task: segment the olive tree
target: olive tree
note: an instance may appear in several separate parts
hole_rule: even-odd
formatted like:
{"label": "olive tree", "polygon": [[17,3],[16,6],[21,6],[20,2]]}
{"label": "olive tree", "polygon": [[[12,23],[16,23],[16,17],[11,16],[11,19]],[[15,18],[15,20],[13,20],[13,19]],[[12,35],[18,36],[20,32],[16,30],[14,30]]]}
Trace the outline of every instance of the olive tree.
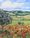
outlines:
{"label": "olive tree", "polygon": [[4,12],[0,11],[0,25],[2,26],[2,30],[3,32],[3,28],[5,24],[8,24],[12,22],[12,19],[9,15],[9,13],[7,13],[3,11]]}

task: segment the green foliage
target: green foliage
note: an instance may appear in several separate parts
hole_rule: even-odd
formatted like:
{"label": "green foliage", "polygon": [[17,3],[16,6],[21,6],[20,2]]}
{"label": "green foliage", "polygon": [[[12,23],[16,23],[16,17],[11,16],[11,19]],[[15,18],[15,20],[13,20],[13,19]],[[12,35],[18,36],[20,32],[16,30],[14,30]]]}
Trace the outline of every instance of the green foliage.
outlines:
{"label": "green foliage", "polygon": [[24,25],[24,22],[20,22],[22,21],[18,22],[19,25]]}
{"label": "green foliage", "polygon": [[6,30],[3,32],[7,32],[5,33],[10,35],[10,32]]}
{"label": "green foliage", "polygon": [[10,14],[3,11],[2,13],[0,10],[0,25],[8,24],[12,22],[12,18],[8,15]]}
{"label": "green foliage", "polygon": [[3,29],[3,32],[1,28],[0,33],[1,35],[4,31]]}
{"label": "green foliage", "polygon": [[0,30],[0,34],[2,34],[2,30]]}
{"label": "green foliage", "polygon": [[21,23],[22,22],[18,22],[19,26]]}

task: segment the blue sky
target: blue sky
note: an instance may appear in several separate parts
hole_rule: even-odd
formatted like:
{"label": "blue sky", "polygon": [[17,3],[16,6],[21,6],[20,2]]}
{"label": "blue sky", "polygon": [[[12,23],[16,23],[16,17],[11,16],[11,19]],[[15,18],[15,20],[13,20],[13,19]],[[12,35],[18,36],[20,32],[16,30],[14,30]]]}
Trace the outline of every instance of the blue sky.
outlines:
{"label": "blue sky", "polygon": [[0,0],[0,7],[1,9],[10,10],[30,10],[30,0]]}

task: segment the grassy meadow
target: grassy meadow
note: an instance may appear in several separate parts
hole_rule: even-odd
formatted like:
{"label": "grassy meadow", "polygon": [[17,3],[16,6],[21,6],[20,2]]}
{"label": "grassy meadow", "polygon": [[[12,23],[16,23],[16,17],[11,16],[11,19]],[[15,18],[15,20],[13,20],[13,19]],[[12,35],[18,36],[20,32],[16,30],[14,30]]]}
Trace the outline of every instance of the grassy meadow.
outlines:
{"label": "grassy meadow", "polygon": [[[12,22],[13,25],[17,24],[18,22],[22,22],[26,25],[28,25],[29,24],[30,26],[30,20],[29,16],[24,17],[26,16],[19,16],[15,17],[17,16],[12,16],[13,19]],[[28,18],[27,19],[27,17],[28,17]]]}

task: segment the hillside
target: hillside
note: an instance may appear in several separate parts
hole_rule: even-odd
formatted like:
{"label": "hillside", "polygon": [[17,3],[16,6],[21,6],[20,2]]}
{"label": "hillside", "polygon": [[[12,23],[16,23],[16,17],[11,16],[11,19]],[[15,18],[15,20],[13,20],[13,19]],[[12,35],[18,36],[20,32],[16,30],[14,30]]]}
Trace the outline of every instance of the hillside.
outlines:
{"label": "hillside", "polygon": [[20,11],[22,10],[18,11],[8,11],[1,9],[0,8],[0,12],[4,12],[5,13],[6,12],[13,16],[16,15],[17,16],[21,16],[30,15],[30,11]]}

